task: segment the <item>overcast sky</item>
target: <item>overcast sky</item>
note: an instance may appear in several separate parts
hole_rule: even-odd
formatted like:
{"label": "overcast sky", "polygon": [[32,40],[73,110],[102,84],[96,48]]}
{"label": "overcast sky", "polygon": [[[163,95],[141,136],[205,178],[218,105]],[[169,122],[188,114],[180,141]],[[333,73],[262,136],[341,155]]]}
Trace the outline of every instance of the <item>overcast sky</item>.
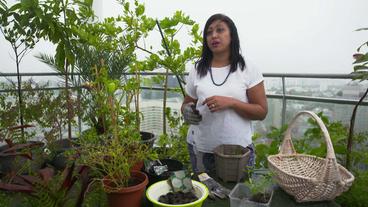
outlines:
{"label": "overcast sky", "polygon": [[[181,10],[199,23],[202,30],[208,17],[215,13],[224,13],[233,19],[239,31],[241,46],[244,56],[252,61],[262,72],[269,73],[327,73],[346,74],[352,72],[352,55],[360,44],[368,40],[367,32],[359,32],[353,31],[359,28],[368,26],[367,0],[236,0],[145,0],[147,15],[156,18],[161,18],[172,15],[177,10]],[[43,72],[52,71],[32,57],[41,51],[51,53],[55,50],[46,43],[40,43],[24,60],[22,64],[22,72]],[[15,65],[11,57],[13,55],[8,42],[1,36],[0,45],[1,72],[16,72]],[[103,17],[111,16],[121,13],[121,7],[113,0],[95,0],[95,6],[99,15]],[[180,41],[188,42],[185,33],[180,35]],[[158,42],[154,38],[152,41]]]}

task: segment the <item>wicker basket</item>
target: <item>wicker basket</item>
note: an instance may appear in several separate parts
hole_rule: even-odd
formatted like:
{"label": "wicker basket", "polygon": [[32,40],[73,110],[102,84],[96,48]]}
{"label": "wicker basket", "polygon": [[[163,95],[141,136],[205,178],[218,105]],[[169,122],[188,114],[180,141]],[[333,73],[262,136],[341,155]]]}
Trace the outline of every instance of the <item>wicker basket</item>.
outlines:
{"label": "wicker basket", "polygon": [[[307,111],[302,111],[295,116],[291,122],[286,132],[279,154],[269,156],[268,159],[270,169],[274,174],[277,182],[286,192],[295,197],[297,202],[332,200],[343,192],[348,190],[354,180],[354,176],[342,166],[336,162],[336,159],[333,147],[328,131],[320,118],[315,113]],[[308,115],[316,120],[324,135],[327,148],[327,154],[326,158],[320,158],[315,156],[296,153],[291,140],[291,130],[295,127],[297,118],[302,115]]]}

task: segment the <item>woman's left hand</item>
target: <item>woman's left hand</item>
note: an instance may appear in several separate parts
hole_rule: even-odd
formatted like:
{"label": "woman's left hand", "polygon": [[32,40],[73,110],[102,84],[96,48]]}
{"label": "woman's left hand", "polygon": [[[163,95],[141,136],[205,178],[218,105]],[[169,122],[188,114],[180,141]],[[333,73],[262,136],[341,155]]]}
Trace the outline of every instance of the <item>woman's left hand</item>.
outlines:
{"label": "woman's left hand", "polygon": [[232,106],[234,99],[230,97],[222,96],[212,96],[207,98],[206,98],[204,102],[201,104],[206,105],[207,105],[210,111],[213,112],[219,111],[224,109],[229,108]]}

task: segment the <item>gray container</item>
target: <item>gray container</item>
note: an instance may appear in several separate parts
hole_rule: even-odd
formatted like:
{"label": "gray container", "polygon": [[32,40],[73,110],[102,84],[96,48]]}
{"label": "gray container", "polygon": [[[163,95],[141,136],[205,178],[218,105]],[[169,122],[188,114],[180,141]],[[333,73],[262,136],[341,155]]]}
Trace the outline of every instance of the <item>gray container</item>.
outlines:
{"label": "gray container", "polygon": [[244,177],[246,170],[247,165],[250,155],[250,149],[246,148],[239,145],[220,145],[214,149],[215,158],[216,172],[217,176],[226,182],[230,181],[234,181],[238,182]]}
{"label": "gray container", "polygon": [[243,183],[238,183],[229,194],[230,202],[230,207],[269,207],[271,203],[273,195],[273,191],[271,192],[271,196],[268,202],[269,203],[260,203],[248,200],[251,196],[251,192],[249,188]]}

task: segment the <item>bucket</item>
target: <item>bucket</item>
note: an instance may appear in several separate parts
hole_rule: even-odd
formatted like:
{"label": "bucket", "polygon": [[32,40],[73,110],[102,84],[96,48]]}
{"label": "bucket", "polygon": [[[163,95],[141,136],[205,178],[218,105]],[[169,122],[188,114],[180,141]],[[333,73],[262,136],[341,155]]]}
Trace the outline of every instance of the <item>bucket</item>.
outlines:
{"label": "bucket", "polygon": [[147,199],[152,202],[154,207],[173,207],[171,206],[180,207],[201,207],[208,195],[208,191],[207,187],[203,184],[197,181],[192,180],[193,187],[194,189],[194,194],[199,198],[195,201],[190,203],[184,204],[172,205],[174,204],[167,204],[159,202],[158,200],[161,195],[165,195],[169,192],[171,191],[171,186],[169,185],[167,180],[163,180],[165,181],[160,181],[156,183],[155,183],[148,188],[146,192]]}

